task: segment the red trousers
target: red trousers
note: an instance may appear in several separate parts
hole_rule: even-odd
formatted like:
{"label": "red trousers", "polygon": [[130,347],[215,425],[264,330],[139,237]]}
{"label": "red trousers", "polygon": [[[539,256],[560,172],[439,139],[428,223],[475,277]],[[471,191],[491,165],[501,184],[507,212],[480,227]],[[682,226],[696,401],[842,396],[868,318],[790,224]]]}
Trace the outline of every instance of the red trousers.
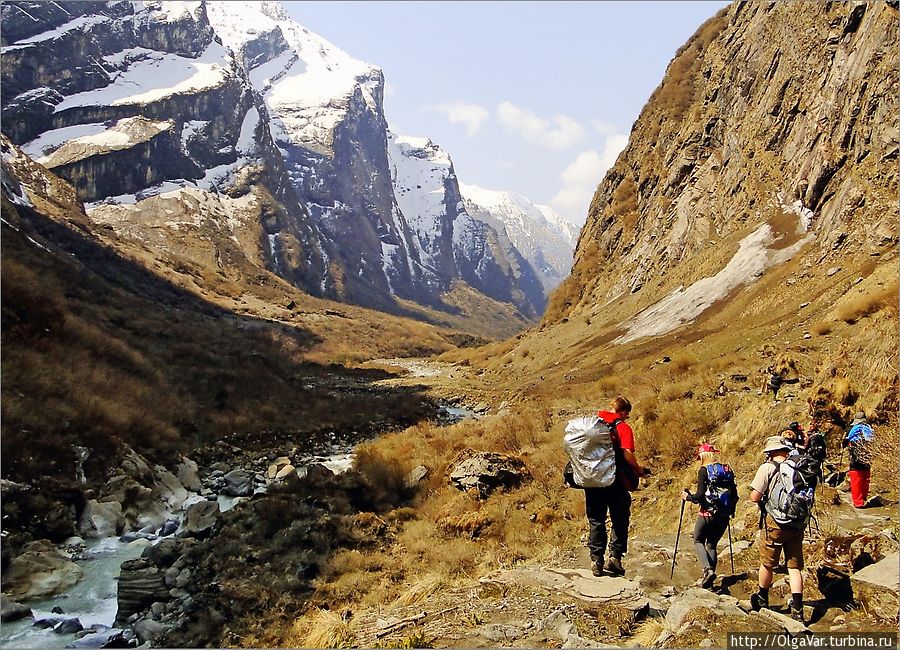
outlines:
{"label": "red trousers", "polygon": [[864,506],[868,497],[870,477],[870,470],[850,470],[848,474],[850,482],[850,492],[854,506],[858,508]]}

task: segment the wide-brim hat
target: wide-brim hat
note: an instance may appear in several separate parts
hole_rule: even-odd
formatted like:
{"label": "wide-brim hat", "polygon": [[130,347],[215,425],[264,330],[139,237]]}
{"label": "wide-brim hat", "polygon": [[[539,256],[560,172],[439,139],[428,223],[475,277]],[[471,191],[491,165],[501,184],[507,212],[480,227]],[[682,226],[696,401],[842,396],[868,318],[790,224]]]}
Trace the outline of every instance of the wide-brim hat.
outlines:
{"label": "wide-brim hat", "polygon": [[864,412],[861,411],[856,413],[852,422],[851,421],[851,426],[858,425],[856,424],[866,423],[866,416]]}
{"label": "wide-brim hat", "polygon": [[769,436],[767,439],[763,453],[767,454],[771,452],[782,450],[790,451],[794,448],[781,436]]}

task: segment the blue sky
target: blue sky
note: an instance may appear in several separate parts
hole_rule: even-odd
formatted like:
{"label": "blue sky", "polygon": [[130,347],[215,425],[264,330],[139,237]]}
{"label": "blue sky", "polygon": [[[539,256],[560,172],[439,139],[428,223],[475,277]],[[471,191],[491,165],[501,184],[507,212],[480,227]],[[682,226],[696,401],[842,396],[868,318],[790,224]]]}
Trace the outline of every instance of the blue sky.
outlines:
{"label": "blue sky", "polygon": [[392,132],[430,138],[450,154],[461,182],[496,190],[513,190],[538,203],[548,204],[573,222],[583,223],[592,192],[625,143],[632,124],[678,48],[726,2],[299,2],[283,2],[294,19],[353,56],[383,68],[386,84],[385,113]]}

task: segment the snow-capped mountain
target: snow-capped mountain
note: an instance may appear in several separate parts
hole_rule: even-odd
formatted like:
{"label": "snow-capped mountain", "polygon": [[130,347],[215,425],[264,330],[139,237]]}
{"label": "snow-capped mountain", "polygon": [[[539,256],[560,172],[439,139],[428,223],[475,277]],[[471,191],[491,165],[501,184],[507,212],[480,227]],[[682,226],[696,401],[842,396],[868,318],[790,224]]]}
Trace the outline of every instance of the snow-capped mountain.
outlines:
{"label": "snow-capped mountain", "polygon": [[[440,307],[442,294],[460,279],[492,298],[514,303],[522,314],[532,318],[542,312],[545,298],[533,270],[501,231],[465,210],[449,157],[435,147],[389,136],[382,104],[384,81],[381,69],[352,57],[292,20],[278,2],[161,2],[120,0],[109,2],[5,2],[2,7],[3,132],[30,156],[75,185],[93,220],[160,250],[209,259],[222,269],[233,255],[222,255],[222,245],[237,246],[238,254],[312,293],[391,310],[394,296]],[[428,167],[441,171],[423,183]]]}
{"label": "snow-capped mountain", "polygon": [[536,270],[547,292],[554,288],[567,276],[572,265],[574,249],[578,235],[578,229],[548,206],[535,204],[526,198],[514,192],[489,190],[473,185],[460,184],[466,210],[474,217],[492,225],[499,230],[505,230],[510,240]]}

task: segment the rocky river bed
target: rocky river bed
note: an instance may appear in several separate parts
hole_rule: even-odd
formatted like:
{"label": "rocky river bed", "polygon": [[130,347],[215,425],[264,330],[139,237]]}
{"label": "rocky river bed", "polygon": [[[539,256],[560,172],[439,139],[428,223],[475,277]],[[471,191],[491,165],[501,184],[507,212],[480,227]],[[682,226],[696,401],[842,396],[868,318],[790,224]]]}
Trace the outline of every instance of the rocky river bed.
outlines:
{"label": "rocky river bed", "polygon": [[[118,471],[101,489],[89,492],[78,522],[78,535],[57,546],[45,540],[30,542],[9,564],[4,577],[0,643],[5,647],[126,647],[143,643],[181,647],[222,643],[222,624],[285,594],[302,600],[326,556],[337,545],[355,539],[344,519],[382,499],[403,499],[403,489],[392,495],[378,494],[352,467],[354,445],[372,435],[368,429],[344,432],[325,431],[298,444],[286,435],[230,437],[182,459],[171,469],[152,464],[131,449],[126,450]],[[459,404],[440,404],[435,420],[448,424],[478,414]],[[5,494],[26,488],[6,481]]]}

